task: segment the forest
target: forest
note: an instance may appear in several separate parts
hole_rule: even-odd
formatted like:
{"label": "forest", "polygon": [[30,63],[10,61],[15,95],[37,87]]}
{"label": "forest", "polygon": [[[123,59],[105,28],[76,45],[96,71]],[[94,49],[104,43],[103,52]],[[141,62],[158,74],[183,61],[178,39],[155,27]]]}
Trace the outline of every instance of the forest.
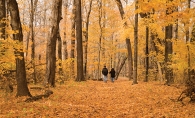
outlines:
{"label": "forest", "polygon": [[[0,0],[0,107],[0,117],[62,117],[73,118],[77,117],[94,118],[98,117],[103,118],[160,117],[166,118],[173,117],[184,117],[195,118],[195,51],[195,11],[195,0]],[[108,70],[108,75],[104,75],[102,70],[105,66]],[[109,73],[111,69],[115,70],[114,77]]]}

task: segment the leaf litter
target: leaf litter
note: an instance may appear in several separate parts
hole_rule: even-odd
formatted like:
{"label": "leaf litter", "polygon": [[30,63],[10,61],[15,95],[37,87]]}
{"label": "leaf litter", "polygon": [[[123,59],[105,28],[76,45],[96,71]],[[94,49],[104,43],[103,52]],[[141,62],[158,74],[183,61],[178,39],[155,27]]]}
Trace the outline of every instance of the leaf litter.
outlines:
{"label": "leaf litter", "polygon": [[[55,88],[51,88],[54,93],[49,98],[45,98],[34,102],[29,103],[23,102],[27,97],[23,97],[15,98],[15,91],[11,94],[4,94],[4,91],[1,90],[0,97],[0,117],[41,117],[46,118],[50,117],[77,118],[135,118],[139,117],[148,118],[156,117],[169,118],[178,118],[182,117],[195,118],[195,103],[186,102],[184,106],[181,102],[177,102],[170,99],[176,99],[180,94],[183,89],[184,91],[184,86],[177,87],[173,86],[166,86],[162,83],[156,82],[140,82],[136,85],[132,85],[132,81],[128,81],[120,78],[113,83],[109,81],[105,83],[101,81],[94,81],[90,80],[82,82],[67,81],[64,85],[59,85]],[[41,90],[30,90],[31,94],[34,95],[41,94]]]}

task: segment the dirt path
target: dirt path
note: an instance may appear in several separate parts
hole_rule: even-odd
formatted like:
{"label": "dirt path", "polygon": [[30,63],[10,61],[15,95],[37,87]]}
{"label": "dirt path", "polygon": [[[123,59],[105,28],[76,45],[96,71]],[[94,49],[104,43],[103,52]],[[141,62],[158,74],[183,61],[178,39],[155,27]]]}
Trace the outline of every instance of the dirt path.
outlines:
{"label": "dirt path", "polygon": [[[127,79],[119,78],[115,83],[107,82],[109,83],[104,83],[101,81],[74,82],[67,82],[63,85],[60,85],[53,89],[54,93],[52,96],[47,99],[45,99],[31,103],[25,103],[20,99],[9,98],[10,100],[6,102],[1,102],[0,107],[0,117],[8,116],[13,117],[19,116],[22,117],[49,117],[72,118],[138,118],[142,117],[149,118],[153,117],[157,118],[158,117],[167,118],[171,117],[179,118],[183,117],[194,118],[195,116],[195,104],[186,103],[185,107],[179,102],[173,102],[170,98],[175,100],[183,89],[179,87],[168,86],[155,82],[143,83],[145,82],[140,82],[136,85],[131,85],[133,81],[127,81]],[[34,94],[39,93],[36,91],[30,91]],[[1,100],[3,99],[1,95]]]}

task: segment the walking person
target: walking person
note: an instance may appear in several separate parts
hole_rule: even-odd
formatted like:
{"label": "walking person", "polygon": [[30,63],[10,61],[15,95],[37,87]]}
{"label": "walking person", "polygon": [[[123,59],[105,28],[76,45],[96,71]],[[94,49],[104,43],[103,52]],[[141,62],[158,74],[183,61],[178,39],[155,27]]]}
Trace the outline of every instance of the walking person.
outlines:
{"label": "walking person", "polygon": [[114,82],[115,75],[115,71],[113,67],[109,73],[111,74],[111,81]]}
{"label": "walking person", "polygon": [[103,80],[106,84],[107,80],[108,70],[105,65],[104,68],[102,70],[103,78]]}

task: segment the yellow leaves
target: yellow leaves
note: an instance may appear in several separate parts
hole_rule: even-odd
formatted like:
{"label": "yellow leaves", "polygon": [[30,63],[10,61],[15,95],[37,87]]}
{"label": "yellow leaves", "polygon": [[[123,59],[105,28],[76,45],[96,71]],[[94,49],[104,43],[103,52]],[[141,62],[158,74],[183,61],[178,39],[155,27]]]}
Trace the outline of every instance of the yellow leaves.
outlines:
{"label": "yellow leaves", "polygon": [[30,30],[28,26],[26,25],[22,25],[23,32],[24,31],[29,32]]}
{"label": "yellow leaves", "polygon": [[[10,38],[9,36],[6,40],[0,40],[0,57],[1,57],[0,61],[1,65],[0,68],[1,72],[3,70],[7,71],[5,70],[13,70],[15,66],[15,58],[23,59],[22,58],[18,53],[23,52],[23,48],[22,43],[18,42],[20,41],[15,41],[11,39]],[[15,33],[17,32],[13,32],[11,33]],[[14,53],[15,51],[15,55]]]}
{"label": "yellow leaves", "polygon": [[8,29],[5,31],[9,34],[17,34],[18,32],[18,30],[14,31],[15,30],[8,30]]}

